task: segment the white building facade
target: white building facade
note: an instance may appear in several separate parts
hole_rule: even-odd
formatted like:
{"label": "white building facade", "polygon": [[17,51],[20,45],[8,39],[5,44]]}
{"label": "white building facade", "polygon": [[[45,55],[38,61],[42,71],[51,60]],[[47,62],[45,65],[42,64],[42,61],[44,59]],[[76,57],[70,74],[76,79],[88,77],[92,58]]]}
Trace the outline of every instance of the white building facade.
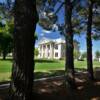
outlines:
{"label": "white building facade", "polygon": [[[44,38],[41,39],[38,44],[38,49],[39,53],[38,58],[42,58],[53,59],[61,59],[65,57],[65,40],[63,38],[53,39],[49,39],[44,37]],[[75,46],[77,46],[76,44]]]}

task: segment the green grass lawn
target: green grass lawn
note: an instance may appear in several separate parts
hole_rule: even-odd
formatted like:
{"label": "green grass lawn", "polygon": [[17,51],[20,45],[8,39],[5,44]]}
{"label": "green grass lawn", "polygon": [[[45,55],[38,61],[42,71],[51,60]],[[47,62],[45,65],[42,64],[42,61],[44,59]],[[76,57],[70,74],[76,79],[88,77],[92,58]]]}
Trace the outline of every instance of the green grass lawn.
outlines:
{"label": "green grass lawn", "polygon": [[4,73],[9,72],[11,71],[12,61],[11,60],[7,60],[3,61],[5,60],[0,60],[0,73]]}
{"label": "green grass lawn", "polygon": [[36,60],[35,69],[35,71],[42,71],[55,70],[60,70],[64,69],[64,61],[56,60]]}
{"label": "green grass lawn", "polygon": [[[53,73],[53,74],[58,72],[56,71],[59,70],[64,70],[64,60],[41,60],[37,59],[39,60],[35,60],[35,72],[38,73],[39,77],[40,76],[42,71],[42,73],[45,72],[46,74],[54,72]],[[12,61],[13,60],[9,59],[7,60],[3,61],[5,60],[0,60],[0,81],[9,80],[10,78],[12,65]],[[86,70],[86,61],[75,61],[74,64],[75,64],[75,68],[81,69],[85,68]],[[100,62],[96,61],[94,61],[93,63],[94,65],[94,69],[96,67],[100,67]]]}
{"label": "green grass lawn", "polygon": [[7,60],[3,61],[5,60],[0,60],[0,81],[5,81],[10,80],[11,72],[12,61],[11,60]]}

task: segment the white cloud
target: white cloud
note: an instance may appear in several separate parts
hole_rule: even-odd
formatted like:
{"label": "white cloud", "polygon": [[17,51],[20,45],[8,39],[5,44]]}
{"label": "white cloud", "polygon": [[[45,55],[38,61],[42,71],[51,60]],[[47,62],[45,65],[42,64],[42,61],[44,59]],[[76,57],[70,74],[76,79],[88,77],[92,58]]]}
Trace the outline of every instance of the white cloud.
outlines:
{"label": "white cloud", "polygon": [[43,28],[42,32],[45,33],[49,33],[47,34],[51,33],[51,31],[45,30]]}
{"label": "white cloud", "polygon": [[80,52],[82,53],[86,52],[86,50],[81,49]]}
{"label": "white cloud", "polygon": [[40,36],[44,36],[44,33],[41,33]]}
{"label": "white cloud", "polygon": [[58,27],[55,23],[53,26],[53,30],[56,30],[57,32],[58,28]]}

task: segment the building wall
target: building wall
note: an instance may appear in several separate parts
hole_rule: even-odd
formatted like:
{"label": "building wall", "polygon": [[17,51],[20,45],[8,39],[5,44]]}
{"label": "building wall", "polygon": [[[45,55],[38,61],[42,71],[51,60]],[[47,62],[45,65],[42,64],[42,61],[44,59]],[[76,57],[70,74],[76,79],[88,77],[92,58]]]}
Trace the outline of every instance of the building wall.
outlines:
{"label": "building wall", "polygon": [[60,59],[61,57],[61,44],[55,44],[54,51],[54,59]]}
{"label": "building wall", "polygon": [[[41,58],[54,59],[52,58],[56,59],[60,59],[65,57],[65,43],[60,43],[56,44],[51,42],[50,43],[40,44],[38,50],[39,50],[39,54],[38,58]],[[78,50],[79,50],[78,45],[74,45],[75,47],[74,48]]]}
{"label": "building wall", "polygon": [[64,58],[65,58],[65,43],[62,43],[61,46],[61,57]]}
{"label": "building wall", "polygon": [[53,58],[53,44],[52,43],[48,44],[50,43],[46,44],[40,44],[38,48],[39,52],[38,58],[49,58],[47,59]]}

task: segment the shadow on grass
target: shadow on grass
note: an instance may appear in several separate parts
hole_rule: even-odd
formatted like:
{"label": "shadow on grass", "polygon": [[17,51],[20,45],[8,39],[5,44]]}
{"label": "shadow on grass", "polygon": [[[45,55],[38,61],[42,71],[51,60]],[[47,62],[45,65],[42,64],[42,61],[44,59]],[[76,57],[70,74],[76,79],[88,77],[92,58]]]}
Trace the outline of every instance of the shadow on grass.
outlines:
{"label": "shadow on grass", "polygon": [[[55,99],[60,100],[68,100],[66,99],[71,100],[100,100],[100,80],[98,80],[92,81],[87,79],[84,75],[88,73],[83,74],[85,73],[79,73],[79,75],[75,77],[81,80],[85,79],[85,81],[78,81],[76,82],[77,86],[77,89],[73,90],[65,87],[67,86],[64,85],[64,79],[56,79],[56,78],[52,80],[48,80],[37,82],[36,82],[34,87],[35,89],[35,91],[33,92],[39,93],[34,96],[38,99],[35,100],[57,100]],[[80,76],[81,74],[83,78],[80,78]]]}
{"label": "shadow on grass", "polygon": [[[64,75],[65,74],[65,70],[50,70],[46,72],[40,72],[42,71],[38,72],[35,72],[35,79],[43,78],[57,76]],[[82,72],[82,75],[79,76],[82,76],[84,77],[83,73],[84,74],[87,73],[87,69],[83,68],[75,68],[75,73],[77,77],[77,74],[81,74]]]}
{"label": "shadow on grass", "polygon": [[36,62],[41,63],[52,63],[59,62],[57,60],[47,59],[36,59],[35,62],[38,63]]}
{"label": "shadow on grass", "polygon": [[[76,97],[80,100],[100,100],[100,80],[90,81],[89,80],[85,82],[79,86],[78,85],[78,89],[75,95],[76,95]],[[79,94],[80,94],[80,95],[79,96]]]}
{"label": "shadow on grass", "polygon": [[34,77],[35,75],[35,79],[43,78],[56,76],[64,75],[65,71],[63,70],[51,70],[48,72],[35,72]]}
{"label": "shadow on grass", "polygon": [[78,71],[83,72],[87,71],[87,69],[85,68],[75,68],[75,72],[80,72]]}
{"label": "shadow on grass", "polygon": [[[81,84],[80,81],[76,82],[77,86],[77,89],[75,90],[70,90],[68,87],[67,89],[64,83],[64,79],[62,78],[59,79],[55,78],[56,79],[42,81],[34,82],[34,88],[33,99],[36,100],[68,100],[66,99],[71,100],[100,100],[100,80],[91,81],[86,79],[88,78],[84,77],[86,76],[84,75],[88,73],[78,73],[80,74],[75,77],[81,80],[84,79],[87,81],[81,81]],[[64,75],[64,70],[51,70],[48,72],[35,72],[35,77],[39,78],[42,77],[53,76],[60,75]],[[7,94],[8,90],[0,90],[0,96],[4,97],[7,96],[8,92]],[[79,77],[82,75],[83,78],[81,78]],[[5,100],[4,98],[3,100]]]}
{"label": "shadow on grass", "polygon": [[[35,79],[43,78],[57,76],[64,75],[65,74],[65,70],[50,70],[47,72],[40,72],[42,71],[38,72],[35,72],[34,76],[35,74]],[[88,74],[87,69],[83,68],[75,68],[75,73],[76,77],[78,75],[80,75],[81,78],[86,77],[88,78]],[[100,78],[100,68],[99,67],[95,67],[97,68],[94,68],[94,74],[95,78],[99,80]]]}

